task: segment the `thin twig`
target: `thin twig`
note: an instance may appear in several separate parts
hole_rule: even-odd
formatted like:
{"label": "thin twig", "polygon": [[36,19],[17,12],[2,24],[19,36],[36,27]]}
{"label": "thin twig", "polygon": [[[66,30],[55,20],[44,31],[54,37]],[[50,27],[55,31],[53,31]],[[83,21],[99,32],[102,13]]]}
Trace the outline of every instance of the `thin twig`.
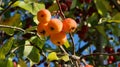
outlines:
{"label": "thin twig", "polygon": [[11,4],[0,13],[0,16],[4,14],[6,11],[7,13],[7,10],[18,0],[13,0],[12,3],[9,3]]}
{"label": "thin twig", "polygon": [[[61,8],[61,6],[59,2],[59,0],[56,0],[57,3],[60,11],[60,14],[63,20],[65,19],[65,16]],[[74,41],[73,37],[71,33],[69,33],[71,40],[72,40],[72,44],[73,50],[72,54],[75,55],[75,48]],[[63,53],[67,53],[68,54],[62,46],[59,47],[65,52]],[[76,61],[76,67],[78,67],[78,63]],[[71,62],[72,64],[72,59]]]}
{"label": "thin twig", "polygon": [[21,28],[13,26],[4,25],[0,25],[0,29],[1,27],[4,28],[9,28],[19,30],[25,33],[25,30]]}
{"label": "thin twig", "polygon": [[73,50],[72,54],[75,55],[75,48],[74,39],[71,33],[69,33],[70,37],[72,41],[72,47],[73,49],[72,52]]}
{"label": "thin twig", "polygon": [[14,26],[2,25],[0,25],[0,28],[6,28],[15,29],[23,32],[24,33],[29,33],[35,35],[41,39],[39,40],[45,40],[41,38],[39,34],[34,32],[30,32],[18,27]]}
{"label": "thin twig", "polygon": [[61,14],[62,19],[65,19],[65,16],[61,8],[61,6],[59,2],[59,0],[56,0],[57,3],[60,11],[60,16]]}
{"label": "thin twig", "polygon": [[63,47],[64,46],[59,46],[59,47],[64,53],[69,55],[67,52]]}
{"label": "thin twig", "polygon": [[120,55],[120,53],[91,53],[93,54],[85,55],[81,56],[81,58],[92,56],[94,56],[105,55],[110,56],[111,55],[115,56],[113,55]]}

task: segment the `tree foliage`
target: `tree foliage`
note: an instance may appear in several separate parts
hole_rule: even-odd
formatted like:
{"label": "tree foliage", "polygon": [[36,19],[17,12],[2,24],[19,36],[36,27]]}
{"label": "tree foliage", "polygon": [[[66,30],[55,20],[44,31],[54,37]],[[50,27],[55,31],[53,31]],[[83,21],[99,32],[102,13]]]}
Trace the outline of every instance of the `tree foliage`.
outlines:
{"label": "tree foliage", "polygon": [[[42,65],[46,67],[50,67],[55,66],[53,67],[69,66],[82,67],[89,64],[95,67],[117,67],[120,63],[120,33],[120,1],[118,0],[1,0],[0,5],[0,57],[0,66],[5,67],[16,67],[15,65],[23,67],[29,67],[29,66],[33,67]],[[67,34],[67,42],[65,42],[63,46],[57,46],[52,43],[51,42],[49,37],[41,37],[37,32],[37,26],[39,22],[38,23],[37,16],[37,12],[42,9],[46,9],[50,11],[52,15],[52,18],[57,18],[61,20],[61,21],[66,18],[70,18],[74,19],[77,23],[78,26],[75,32]]]}

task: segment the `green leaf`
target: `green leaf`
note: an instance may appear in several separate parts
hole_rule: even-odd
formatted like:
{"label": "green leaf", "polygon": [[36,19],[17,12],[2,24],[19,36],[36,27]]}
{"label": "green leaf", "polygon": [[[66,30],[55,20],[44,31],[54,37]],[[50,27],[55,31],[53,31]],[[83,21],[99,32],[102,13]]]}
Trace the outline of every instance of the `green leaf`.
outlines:
{"label": "green leaf", "polygon": [[36,30],[37,26],[33,26],[31,27],[26,29],[26,31],[30,31],[29,32]]}
{"label": "green leaf", "polygon": [[105,30],[105,27],[103,26],[98,25],[100,26],[96,26],[96,28],[100,34],[101,33],[105,38],[107,38]]}
{"label": "green leaf", "polygon": [[98,24],[98,19],[97,21],[98,17],[98,14],[97,13],[93,13],[87,20],[87,22],[91,24],[93,26]]}
{"label": "green leaf", "polygon": [[117,24],[117,23],[113,25],[111,30],[113,31],[113,34],[119,37],[120,35],[120,26],[119,28],[120,24]]}
{"label": "green leaf", "polygon": [[7,62],[6,66],[7,65],[6,67],[13,67],[13,65],[12,58],[8,58]]}
{"label": "green leaf", "polygon": [[60,58],[60,59],[64,60],[66,62],[70,60],[68,55],[65,55]]}
{"label": "green leaf", "polygon": [[107,21],[109,22],[113,22],[120,23],[120,12],[116,13],[110,20]]}
{"label": "green leaf", "polygon": [[37,1],[35,0],[24,0],[24,2],[28,3],[32,3]]}
{"label": "green leaf", "polygon": [[98,11],[98,13],[102,16],[107,16],[107,10],[103,2],[104,1],[106,0],[94,0],[94,2]]}
{"label": "green leaf", "polygon": [[23,53],[26,58],[31,52],[33,48],[33,46],[30,46],[30,42],[29,41],[25,41],[24,52],[25,53]]}
{"label": "green leaf", "polygon": [[102,1],[102,2],[107,10],[108,11],[112,11],[112,9],[109,1],[105,0]]}
{"label": "green leaf", "polygon": [[[0,23],[0,25],[4,25],[13,26],[19,27],[20,23],[20,14],[17,14],[17,12],[14,16],[7,19]],[[0,30],[4,31],[9,35],[13,35],[14,33],[14,29],[6,28],[0,28]],[[16,20],[17,20],[17,21],[16,22]]]}
{"label": "green leaf", "polygon": [[2,6],[1,8],[0,6],[0,10],[3,10]]}
{"label": "green leaf", "polygon": [[76,6],[77,0],[72,0],[72,4],[70,8],[71,9],[75,8]]}
{"label": "green leaf", "polygon": [[37,16],[33,16],[35,17],[33,18],[34,22],[38,25],[39,21],[37,20]]}
{"label": "green leaf", "polygon": [[35,36],[33,36],[30,40],[33,44],[38,46],[38,47],[42,49],[43,45],[44,47],[45,40],[41,40],[39,37]]}
{"label": "green leaf", "polygon": [[47,9],[51,12],[55,11],[59,9],[57,3],[54,3]]}
{"label": "green leaf", "polygon": [[36,63],[38,63],[40,59],[40,55],[39,50],[34,47],[33,47],[31,52],[28,56],[29,59],[32,59],[30,60]]}
{"label": "green leaf", "polygon": [[56,52],[52,52],[48,54],[47,60],[50,61],[58,60],[59,58],[57,56]]}
{"label": "green leaf", "polygon": [[5,55],[9,53],[14,42],[14,38],[12,36],[0,49],[0,59],[5,59]]}
{"label": "green leaf", "polygon": [[19,59],[17,66],[18,67],[27,67],[26,63],[23,61],[25,60]]}
{"label": "green leaf", "polygon": [[13,67],[13,63],[11,58],[7,58],[9,59],[1,60],[0,61],[0,66],[3,67]]}
{"label": "green leaf", "polygon": [[68,48],[70,47],[70,45],[68,41],[68,39],[64,44],[65,47]]}
{"label": "green leaf", "polygon": [[33,5],[32,12],[30,12],[34,15],[36,15],[39,10],[44,9],[45,9],[45,7],[44,3],[33,3]]}
{"label": "green leaf", "polygon": [[21,8],[26,10],[33,14],[34,15],[38,14],[37,13],[40,9],[44,9],[45,7],[46,6],[42,3],[36,3],[34,2],[33,4],[24,2],[25,1],[18,1],[16,2],[15,2],[13,6],[17,6],[21,7]]}

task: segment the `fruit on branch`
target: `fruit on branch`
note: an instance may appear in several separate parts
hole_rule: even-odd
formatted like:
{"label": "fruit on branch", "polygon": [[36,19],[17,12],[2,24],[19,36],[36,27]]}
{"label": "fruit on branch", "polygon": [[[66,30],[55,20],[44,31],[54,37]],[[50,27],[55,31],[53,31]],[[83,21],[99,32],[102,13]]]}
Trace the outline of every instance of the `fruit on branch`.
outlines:
{"label": "fruit on branch", "polygon": [[61,5],[62,12],[63,11],[67,11],[68,10],[68,6],[64,3],[59,4]]}
{"label": "fruit on branch", "polygon": [[95,67],[92,65],[87,64],[87,65],[84,66],[86,67]]}
{"label": "fruit on branch", "polygon": [[108,58],[108,64],[110,64],[116,61],[115,57],[112,55],[111,54]]}
{"label": "fruit on branch", "polygon": [[54,18],[50,20],[47,27],[47,30],[49,34],[53,34],[58,33],[62,31],[63,23],[58,19]]}
{"label": "fruit on branch", "polygon": [[74,32],[76,30],[77,26],[77,24],[75,20],[71,18],[67,18],[62,21],[63,23],[63,31],[67,33]]}
{"label": "fruit on branch", "polygon": [[46,26],[47,28],[47,24],[41,23],[39,23],[37,27],[37,33],[42,36],[48,36],[49,34],[47,31]]}
{"label": "fruit on branch", "polygon": [[51,34],[50,37],[51,42],[56,45],[59,46],[64,44],[67,40],[66,34],[65,33],[61,31],[61,32],[55,34]]}
{"label": "fruit on branch", "polygon": [[37,12],[37,18],[39,22],[44,23],[48,23],[49,22],[51,18],[51,14],[49,10],[45,9],[43,9]]}
{"label": "fruit on branch", "polygon": [[103,49],[105,49],[105,52],[110,53],[114,53],[115,52],[113,48],[109,46],[107,46]]}

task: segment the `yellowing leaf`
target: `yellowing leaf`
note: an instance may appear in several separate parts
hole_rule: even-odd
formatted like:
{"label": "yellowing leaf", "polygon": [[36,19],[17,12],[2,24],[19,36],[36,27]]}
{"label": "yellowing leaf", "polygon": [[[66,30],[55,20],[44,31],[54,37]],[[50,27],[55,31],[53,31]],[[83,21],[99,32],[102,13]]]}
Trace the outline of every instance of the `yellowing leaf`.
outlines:
{"label": "yellowing leaf", "polygon": [[68,39],[64,44],[66,48],[69,48],[70,46],[69,41],[68,43]]}
{"label": "yellowing leaf", "polygon": [[48,54],[47,60],[49,61],[58,60],[59,58],[57,56],[56,52],[50,52],[52,53]]}
{"label": "yellowing leaf", "polygon": [[27,67],[26,63],[22,60],[20,58],[17,65],[17,67]]}
{"label": "yellowing leaf", "polygon": [[67,55],[63,56],[60,58],[66,62],[69,61],[69,56]]}
{"label": "yellowing leaf", "polygon": [[113,19],[108,20],[108,22],[113,22],[120,23],[120,12],[116,13],[112,18]]}

